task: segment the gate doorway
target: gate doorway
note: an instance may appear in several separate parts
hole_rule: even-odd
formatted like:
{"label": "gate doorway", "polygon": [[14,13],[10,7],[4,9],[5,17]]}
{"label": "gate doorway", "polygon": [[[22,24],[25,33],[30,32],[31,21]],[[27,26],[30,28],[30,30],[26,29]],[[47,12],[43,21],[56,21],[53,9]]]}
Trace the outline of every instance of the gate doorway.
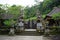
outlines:
{"label": "gate doorway", "polygon": [[30,20],[26,21],[25,25],[25,29],[36,29],[36,20]]}

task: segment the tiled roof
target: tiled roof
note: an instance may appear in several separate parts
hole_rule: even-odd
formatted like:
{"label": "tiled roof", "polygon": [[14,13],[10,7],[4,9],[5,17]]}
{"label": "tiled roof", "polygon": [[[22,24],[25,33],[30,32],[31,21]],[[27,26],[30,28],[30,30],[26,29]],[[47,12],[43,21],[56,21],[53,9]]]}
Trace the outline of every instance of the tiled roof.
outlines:
{"label": "tiled roof", "polygon": [[0,19],[9,19],[14,18],[12,19],[17,19],[19,18],[14,16],[16,15],[5,13],[4,13],[0,15],[2,17]]}
{"label": "tiled roof", "polygon": [[51,16],[56,13],[60,12],[60,8],[59,7],[55,7],[51,12],[46,15]]}

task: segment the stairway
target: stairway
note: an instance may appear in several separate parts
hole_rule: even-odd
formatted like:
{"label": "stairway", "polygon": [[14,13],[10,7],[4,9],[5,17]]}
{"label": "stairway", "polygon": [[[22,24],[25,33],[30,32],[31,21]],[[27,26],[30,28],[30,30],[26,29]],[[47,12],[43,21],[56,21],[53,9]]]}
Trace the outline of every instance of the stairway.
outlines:
{"label": "stairway", "polygon": [[25,36],[40,36],[40,33],[36,32],[36,29],[25,29],[25,31],[18,34],[18,35]]}

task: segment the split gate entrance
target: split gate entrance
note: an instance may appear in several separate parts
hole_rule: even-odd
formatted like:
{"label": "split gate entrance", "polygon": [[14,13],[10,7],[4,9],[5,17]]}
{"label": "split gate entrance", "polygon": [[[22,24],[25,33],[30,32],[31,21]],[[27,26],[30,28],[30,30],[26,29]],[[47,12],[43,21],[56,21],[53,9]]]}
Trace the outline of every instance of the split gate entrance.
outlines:
{"label": "split gate entrance", "polygon": [[30,21],[26,21],[25,24],[25,29],[36,29],[36,21],[31,20],[33,21],[28,20]]}

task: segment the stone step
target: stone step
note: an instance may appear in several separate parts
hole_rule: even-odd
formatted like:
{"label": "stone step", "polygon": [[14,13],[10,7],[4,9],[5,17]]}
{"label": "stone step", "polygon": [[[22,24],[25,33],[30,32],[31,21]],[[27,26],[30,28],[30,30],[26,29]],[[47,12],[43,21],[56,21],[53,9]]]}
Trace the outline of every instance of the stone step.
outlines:
{"label": "stone step", "polygon": [[40,33],[39,33],[35,31],[23,31],[25,32],[17,33],[17,35],[26,36],[40,36]]}
{"label": "stone step", "polygon": [[24,32],[18,33],[17,34],[17,35],[26,36],[38,36],[42,35],[35,30],[37,29],[25,29]]}
{"label": "stone step", "polygon": [[36,29],[25,29],[25,31],[36,31]]}

